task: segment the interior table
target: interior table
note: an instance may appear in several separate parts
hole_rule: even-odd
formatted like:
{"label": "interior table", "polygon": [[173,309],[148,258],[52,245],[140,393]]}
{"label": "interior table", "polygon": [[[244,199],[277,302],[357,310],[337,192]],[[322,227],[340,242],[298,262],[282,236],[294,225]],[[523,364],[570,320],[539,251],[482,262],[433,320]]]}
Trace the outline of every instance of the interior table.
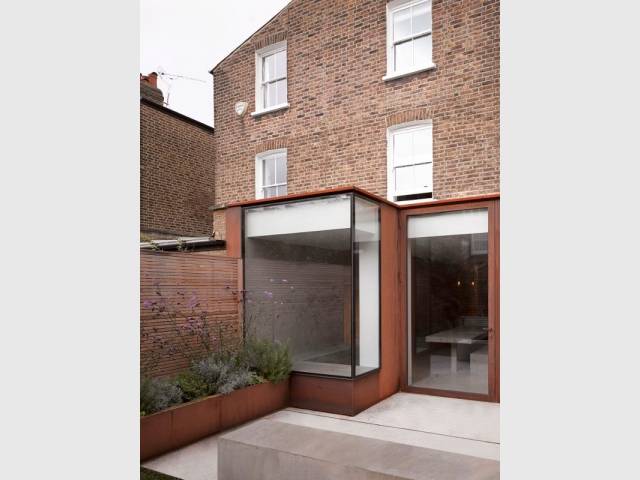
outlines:
{"label": "interior table", "polygon": [[449,343],[451,348],[451,371],[456,372],[458,368],[458,345],[469,345],[479,343],[486,343],[488,333],[486,329],[479,327],[460,326],[455,328],[438,332],[425,337],[425,342],[438,343]]}

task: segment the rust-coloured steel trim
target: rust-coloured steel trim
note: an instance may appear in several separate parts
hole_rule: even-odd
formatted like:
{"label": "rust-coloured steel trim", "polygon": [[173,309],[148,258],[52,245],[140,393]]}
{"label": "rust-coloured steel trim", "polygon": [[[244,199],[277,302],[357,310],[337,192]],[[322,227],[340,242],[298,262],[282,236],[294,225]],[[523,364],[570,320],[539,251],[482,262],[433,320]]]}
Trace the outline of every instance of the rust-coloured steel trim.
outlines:
{"label": "rust-coloured steel trim", "polygon": [[398,207],[396,204],[384,198],[355,186],[344,186],[306,192],[262,199],[257,199],[238,202],[228,204],[227,208],[240,206],[245,207],[257,205],[284,202],[295,200],[329,195],[343,193],[349,193],[353,192],[358,193],[375,201]]}
{"label": "rust-coloured steel trim", "polygon": [[400,210],[407,210],[417,208],[432,207],[461,203],[500,199],[500,193],[493,193],[489,194],[429,201],[409,204],[398,204],[380,196],[355,186],[343,186],[331,188],[281,196],[262,199],[256,199],[230,203],[225,208],[255,206],[259,205],[277,203],[329,195],[334,194],[354,192],[378,202],[386,204]]}
{"label": "rust-coloured steel trim", "polygon": [[[399,281],[399,287],[401,294],[399,309],[402,320],[400,324],[402,332],[402,349],[404,356],[401,365],[401,391],[457,398],[486,401],[499,403],[500,382],[499,321],[499,284],[500,280],[499,249],[499,194],[470,198],[457,201],[429,202],[425,204],[416,204],[410,205],[411,209],[404,209],[400,212],[399,265],[400,272]],[[407,239],[408,217],[427,214],[459,211],[487,207],[489,216],[489,326],[489,370],[488,374],[489,390],[487,394],[482,394],[417,387],[409,385],[407,373],[409,356],[411,352],[408,343],[409,330],[411,326],[409,317],[411,312],[407,294],[409,285],[407,274]]]}

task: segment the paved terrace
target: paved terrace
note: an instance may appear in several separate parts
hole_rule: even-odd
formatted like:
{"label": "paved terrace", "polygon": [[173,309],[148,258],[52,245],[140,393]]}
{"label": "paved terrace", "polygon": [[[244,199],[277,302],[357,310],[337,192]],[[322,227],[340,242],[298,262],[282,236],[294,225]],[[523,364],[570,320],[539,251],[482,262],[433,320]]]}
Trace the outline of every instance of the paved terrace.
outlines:
{"label": "paved terrace", "polygon": [[[222,441],[225,452],[230,452],[228,442],[237,442],[248,451],[256,452],[256,448],[278,449],[279,462],[283,450],[292,455],[294,465],[299,458],[308,458],[305,449],[320,456],[321,469],[330,464],[330,468],[349,462],[371,464],[365,452],[388,451],[405,460],[399,463],[403,473],[390,461],[386,473],[400,475],[392,478],[426,478],[441,479],[456,478],[455,467],[467,468],[479,475],[471,476],[465,474],[465,478],[496,478],[499,458],[499,404],[404,393],[398,393],[353,417],[289,408],[274,413],[239,428],[213,436],[147,462],[143,466],[187,480],[214,480],[218,478],[218,447],[221,436],[226,438]],[[350,453],[340,460],[339,455],[341,442]],[[430,469],[429,463],[445,465],[446,470]],[[261,433],[269,444],[259,445]],[[324,449],[311,445],[315,441],[328,448]],[[383,460],[378,471],[384,471],[386,466]],[[261,461],[270,463],[261,451]],[[249,446],[245,442],[259,442]]]}

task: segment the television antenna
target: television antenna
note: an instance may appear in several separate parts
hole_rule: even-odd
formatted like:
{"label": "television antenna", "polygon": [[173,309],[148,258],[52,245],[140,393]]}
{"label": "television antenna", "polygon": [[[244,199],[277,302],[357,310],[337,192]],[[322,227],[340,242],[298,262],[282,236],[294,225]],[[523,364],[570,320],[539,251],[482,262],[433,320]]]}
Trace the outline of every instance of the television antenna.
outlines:
{"label": "television antenna", "polygon": [[166,72],[162,66],[158,66],[157,71],[158,76],[162,79],[167,86],[167,94],[165,102],[165,106],[169,106],[169,101],[171,90],[172,85],[174,80],[184,80],[193,81],[201,83],[206,83],[206,81],[198,78],[192,77],[171,73]]}

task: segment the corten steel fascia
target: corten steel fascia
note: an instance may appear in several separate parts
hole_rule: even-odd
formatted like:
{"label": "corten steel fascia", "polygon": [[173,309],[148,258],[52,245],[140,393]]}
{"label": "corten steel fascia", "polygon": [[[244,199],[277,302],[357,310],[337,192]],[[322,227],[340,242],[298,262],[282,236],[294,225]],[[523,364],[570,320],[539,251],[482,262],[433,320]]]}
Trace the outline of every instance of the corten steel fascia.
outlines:
{"label": "corten steel fascia", "polygon": [[255,199],[230,203],[225,208],[236,207],[247,207],[268,204],[285,202],[294,200],[325,196],[333,194],[354,192],[372,200],[381,203],[391,206],[399,210],[408,210],[416,208],[422,208],[461,203],[468,203],[486,200],[494,200],[500,198],[500,193],[495,193],[464,197],[453,198],[440,200],[435,200],[409,204],[398,204],[380,196],[355,186],[343,186],[282,196],[259,199]]}
{"label": "corten steel fascia", "polygon": [[235,202],[228,204],[227,207],[233,207],[237,206],[246,207],[267,204],[285,202],[294,200],[303,199],[342,193],[358,193],[375,201],[398,207],[398,205],[384,198],[355,186],[340,186],[342,187],[337,187],[320,190],[305,192],[297,194],[292,194],[284,196],[264,198],[265,199],[257,199]]}

